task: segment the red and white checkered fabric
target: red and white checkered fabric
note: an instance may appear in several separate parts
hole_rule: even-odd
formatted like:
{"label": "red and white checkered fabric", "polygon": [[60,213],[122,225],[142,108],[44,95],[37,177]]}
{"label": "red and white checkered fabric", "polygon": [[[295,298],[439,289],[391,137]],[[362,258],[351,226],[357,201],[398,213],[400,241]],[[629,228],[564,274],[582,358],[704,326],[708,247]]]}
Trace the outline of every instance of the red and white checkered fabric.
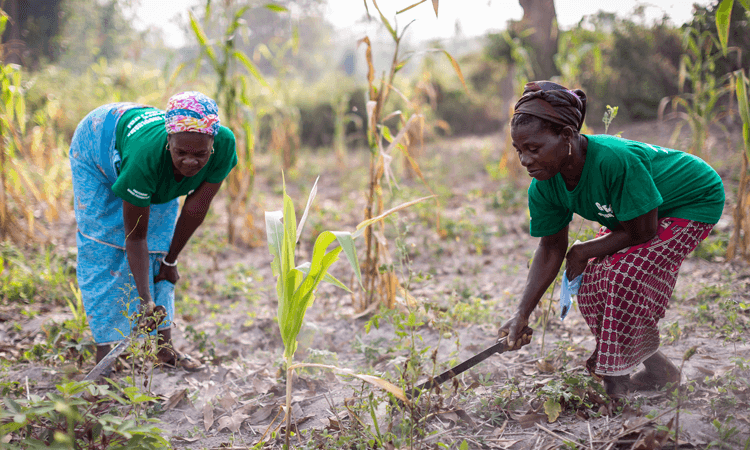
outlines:
{"label": "red and white checkered fabric", "polygon": [[[612,255],[590,261],[584,272],[578,295],[579,309],[597,340],[597,347],[587,362],[587,368],[592,374],[614,376],[630,374],[636,366],[656,352],[660,344],[658,321],[663,318],[675,285],[680,266],[685,258],[710,232],[714,225],[684,219],[662,218],[659,223],[659,231],[654,238],[646,243],[624,249]],[[611,232],[603,227],[598,236]]]}

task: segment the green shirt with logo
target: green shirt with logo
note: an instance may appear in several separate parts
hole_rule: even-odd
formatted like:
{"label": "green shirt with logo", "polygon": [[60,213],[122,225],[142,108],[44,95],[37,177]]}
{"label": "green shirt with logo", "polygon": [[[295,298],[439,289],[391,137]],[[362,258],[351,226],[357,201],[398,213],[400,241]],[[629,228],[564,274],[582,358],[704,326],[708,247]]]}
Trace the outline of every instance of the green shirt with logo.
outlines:
{"label": "green shirt with logo", "polygon": [[565,227],[572,219],[573,213],[612,229],[618,228],[620,222],[631,220],[658,207],[658,218],[669,217],[680,218],[713,224],[719,221],[724,205],[724,190],[722,180],[712,167],[696,156],[680,151],[606,135],[586,135],[588,142],[585,164],[578,184],[571,192],[567,188],[560,173],[545,181],[532,180],[528,193],[528,200],[531,219],[530,234],[536,237],[553,235]]}
{"label": "green shirt with logo", "polygon": [[231,130],[222,126],[214,139],[214,153],[210,155],[208,162],[195,176],[182,178],[179,182],[175,180],[171,156],[166,149],[167,137],[165,126],[165,112],[155,108],[139,108],[125,112],[117,124],[115,146],[121,157],[117,179],[111,189],[116,196],[136,206],[144,207],[153,204],[162,204],[181,196],[188,195],[198,188],[203,182],[218,183],[222,182],[237,163],[235,138]]}

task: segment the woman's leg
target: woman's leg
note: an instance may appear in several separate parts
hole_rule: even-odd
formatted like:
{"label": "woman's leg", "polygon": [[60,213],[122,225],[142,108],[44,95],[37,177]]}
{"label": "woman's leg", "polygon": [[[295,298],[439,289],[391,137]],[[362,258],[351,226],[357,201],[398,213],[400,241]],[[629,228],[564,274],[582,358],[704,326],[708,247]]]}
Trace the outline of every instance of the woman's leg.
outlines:
{"label": "woman's leg", "polygon": [[589,265],[585,272],[578,298],[580,309],[598,342],[594,353],[587,363],[587,367],[591,373],[604,377],[608,392],[619,392],[630,383],[628,376],[636,366],[642,362],[646,363],[646,371],[635,379],[650,383],[656,381],[661,385],[678,380],[679,371],[659,350],[659,338],[658,321],[663,317],[673,290],[679,268],[686,255],[692,251],[710,232],[712,225],[680,219],[661,219],[659,234],[651,241],[604,258]]}

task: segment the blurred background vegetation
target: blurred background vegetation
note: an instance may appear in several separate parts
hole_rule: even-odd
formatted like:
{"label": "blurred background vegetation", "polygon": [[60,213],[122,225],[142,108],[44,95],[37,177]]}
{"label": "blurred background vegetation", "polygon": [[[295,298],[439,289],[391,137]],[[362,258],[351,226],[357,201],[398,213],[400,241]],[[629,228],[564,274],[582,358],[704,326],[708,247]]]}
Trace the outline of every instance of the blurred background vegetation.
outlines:
{"label": "blurred background vegetation", "polygon": [[[0,239],[21,240],[44,233],[62,208],[69,207],[70,181],[67,166],[67,147],[78,121],[92,108],[113,101],[139,101],[163,107],[168,97],[179,90],[198,89],[216,97],[239,138],[245,164],[229,195],[243,195],[228,212],[252,222],[246,193],[252,191],[256,153],[270,153],[277,169],[294,167],[298,152],[331,151],[343,158],[347,152],[367,148],[368,64],[358,36],[338,30],[321,18],[325,0],[278,0],[274,2],[247,0],[206,1],[192,11],[188,44],[181,48],[168,47],[158,32],[137,30],[133,25],[133,9],[126,0],[4,0],[2,103],[0,113],[1,145]],[[424,139],[501,132],[506,125],[512,105],[526,80],[552,78],[572,87],[581,87],[589,96],[588,126],[602,131],[601,119],[608,105],[619,106],[618,122],[656,120],[665,99],[688,95],[707,86],[687,71],[682,60],[691,53],[689,33],[716,33],[715,15],[720,1],[694,7],[693,21],[677,26],[667,19],[647,20],[642,8],[627,18],[603,12],[586,17],[570,29],[558,29],[552,0],[519,0],[525,16],[501,31],[467,38],[457,26],[454,38],[429,43],[401,42],[401,53],[409,58],[392,83],[401,95],[390,96],[387,110],[418,111],[425,116]],[[674,102],[672,112],[711,114],[703,123],[737,129],[732,79],[727,75],[741,69],[750,70],[750,14],[738,0],[732,11],[727,53],[723,54],[717,41],[698,50],[711,61],[697,71],[703,80],[711,76],[714,112],[706,113],[696,106],[693,112]],[[388,28],[369,10],[372,20],[381,24],[372,48],[375,67],[385,67],[394,53],[388,41]],[[459,63],[467,86],[451,66],[451,61],[432,49],[446,49]],[[230,232],[230,241],[257,241],[257,237]]]}

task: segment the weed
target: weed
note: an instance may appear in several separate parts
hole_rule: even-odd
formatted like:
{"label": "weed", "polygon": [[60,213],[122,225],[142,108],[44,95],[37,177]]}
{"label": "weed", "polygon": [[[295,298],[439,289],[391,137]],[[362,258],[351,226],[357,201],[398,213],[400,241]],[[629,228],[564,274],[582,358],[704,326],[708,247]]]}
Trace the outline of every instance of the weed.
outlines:
{"label": "weed", "polygon": [[739,443],[733,438],[740,433],[736,426],[733,426],[734,417],[730,415],[722,422],[718,419],[713,419],[712,424],[716,429],[720,439],[711,441],[706,448],[733,449],[738,447],[733,446]]}
{"label": "weed", "polygon": [[606,394],[601,384],[587,374],[565,374],[561,377],[552,379],[537,392],[537,398],[543,401],[545,414],[548,416],[549,422],[554,422],[564,410],[574,411],[588,417],[592,409],[606,404]]}
{"label": "weed", "polygon": [[0,409],[0,439],[8,449],[22,449],[31,446],[43,448],[51,445],[60,448],[80,448],[103,449],[115,446],[125,449],[144,449],[169,448],[169,444],[163,436],[164,432],[156,426],[157,420],[143,417],[137,413],[137,406],[157,400],[140,392],[133,386],[124,388],[114,383],[115,391],[107,385],[95,385],[88,382],[70,382],[57,386],[57,392],[50,393],[43,397],[31,393],[25,398],[5,398]]}
{"label": "weed", "polygon": [[700,243],[696,248],[694,252],[694,256],[708,261],[713,261],[722,260],[726,254],[729,237],[727,233],[715,232],[712,235]]}
{"label": "weed", "polygon": [[664,344],[671,344],[679,340],[682,335],[682,329],[680,328],[679,321],[675,320],[676,321],[670,323],[666,323],[662,326],[662,330],[667,335],[662,337]]}

